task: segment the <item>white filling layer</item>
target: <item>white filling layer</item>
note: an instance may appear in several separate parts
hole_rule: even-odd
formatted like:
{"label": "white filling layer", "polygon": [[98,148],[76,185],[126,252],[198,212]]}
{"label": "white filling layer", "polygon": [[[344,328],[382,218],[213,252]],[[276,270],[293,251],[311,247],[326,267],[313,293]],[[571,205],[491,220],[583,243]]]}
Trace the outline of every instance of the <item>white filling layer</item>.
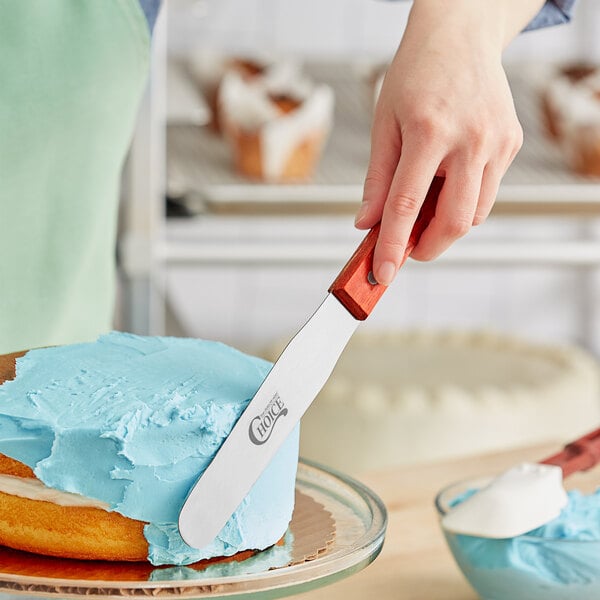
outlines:
{"label": "white filling layer", "polygon": [[49,502],[63,506],[93,507],[108,510],[109,506],[107,503],[89,498],[78,494],[62,491],[50,488],[37,479],[25,478],[1,474],[0,477],[0,492],[24,498]]}

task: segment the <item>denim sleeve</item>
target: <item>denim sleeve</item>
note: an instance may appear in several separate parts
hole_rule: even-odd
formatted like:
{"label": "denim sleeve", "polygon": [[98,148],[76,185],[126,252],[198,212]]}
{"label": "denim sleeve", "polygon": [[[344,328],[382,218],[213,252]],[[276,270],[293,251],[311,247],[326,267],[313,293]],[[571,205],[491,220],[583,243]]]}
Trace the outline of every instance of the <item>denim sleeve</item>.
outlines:
{"label": "denim sleeve", "polygon": [[139,0],[141,8],[146,18],[150,32],[152,32],[157,16],[161,4],[161,0]]}
{"label": "denim sleeve", "polygon": [[576,0],[547,0],[545,4],[540,11],[526,27],[525,31],[566,23],[570,21],[572,11]]}
{"label": "denim sleeve", "polygon": [[576,0],[546,0],[545,4],[540,11],[525,28],[524,31],[536,29],[566,23],[570,21],[572,11]]}

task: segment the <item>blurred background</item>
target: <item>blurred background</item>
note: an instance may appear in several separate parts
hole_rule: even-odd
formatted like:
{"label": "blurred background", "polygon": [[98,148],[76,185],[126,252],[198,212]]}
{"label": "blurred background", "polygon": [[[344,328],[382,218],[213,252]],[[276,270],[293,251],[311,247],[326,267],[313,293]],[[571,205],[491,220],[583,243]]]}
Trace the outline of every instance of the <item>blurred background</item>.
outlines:
{"label": "blurred background", "polygon": [[[369,154],[369,132],[378,86],[403,32],[411,3],[365,0],[167,0],[155,29],[152,73],[124,176],[119,248],[120,290],[116,327],[144,334],[211,338],[272,359],[323,299],[327,288],[363,236],[353,228]],[[506,176],[492,216],[433,264],[408,263],[348,348],[332,378],[303,421],[303,454],[354,473],[398,463],[434,460],[551,439],[560,441],[598,426],[600,403],[597,358],[600,346],[600,77],[593,66],[600,62],[600,5],[594,0],[579,0],[572,24],[523,34],[505,52],[505,64],[526,138],[523,149]],[[285,168],[270,163],[284,152],[290,158]],[[266,124],[254,114],[262,110],[273,119]]]}

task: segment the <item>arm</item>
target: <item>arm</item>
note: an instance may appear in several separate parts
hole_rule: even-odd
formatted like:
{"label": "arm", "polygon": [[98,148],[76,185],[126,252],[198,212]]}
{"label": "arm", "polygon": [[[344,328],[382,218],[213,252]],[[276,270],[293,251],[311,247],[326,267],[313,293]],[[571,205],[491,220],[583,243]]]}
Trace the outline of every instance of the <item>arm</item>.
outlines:
{"label": "arm", "polygon": [[371,157],[364,188],[363,203],[356,219],[356,227],[367,230],[381,220],[381,230],[374,257],[374,275],[380,283],[388,285],[395,276],[413,225],[430,183],[436,174],[446,177],[435,215],[411,255],[418,260],[432,260],[475,225],[482,223],[490,212],[502,177],[522,145],[522,133],[501,61],[501,54],[506,45],[532,20],[544,3],[540,0],[415,0],[401,44],[388,70],[376,108],[372,133]]}

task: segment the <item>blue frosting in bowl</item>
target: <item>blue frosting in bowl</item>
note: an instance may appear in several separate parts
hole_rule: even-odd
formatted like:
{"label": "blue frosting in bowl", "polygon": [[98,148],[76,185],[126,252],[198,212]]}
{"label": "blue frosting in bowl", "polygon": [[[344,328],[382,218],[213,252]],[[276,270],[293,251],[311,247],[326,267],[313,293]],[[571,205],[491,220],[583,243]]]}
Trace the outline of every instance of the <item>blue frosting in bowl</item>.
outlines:
{"label": "blue frosting in bowl", "polygon": [[142,337],[113,331],[92,343],[33,350],[17,361],[17,378],[0,386],[0,452],[30,466],[38,478],[49,487],[104,501],[115,511],[131,518],[147,522],[144,532],[149,545],[149,559],[154,565],[169,564],[183,565],[218,556],[228,556],[245,549],[264,549],[279,540],[287,529],[293,509],[299,432],[296,428],[211,545],[199,550],[189,547],[180,536],[177,527],[178,514],[191,487],[202,474],[272,366],[218,342],[182,338]]}
{"label": "blue frosting in bowl", "polygon": [[[577,491],[570,491],[568,504],[558,517],[548,523],[521,536],[507,539],[492,539],[460,535],[444,532],[451,550],[462,571],[481,597],[487,600],[566,600],[572,598],[579,600],[597,600],[600,596],[600,491],[590,495],[585,495]],[[456,505],[472,494],[472,490],[455,499],[450,505]]]}

